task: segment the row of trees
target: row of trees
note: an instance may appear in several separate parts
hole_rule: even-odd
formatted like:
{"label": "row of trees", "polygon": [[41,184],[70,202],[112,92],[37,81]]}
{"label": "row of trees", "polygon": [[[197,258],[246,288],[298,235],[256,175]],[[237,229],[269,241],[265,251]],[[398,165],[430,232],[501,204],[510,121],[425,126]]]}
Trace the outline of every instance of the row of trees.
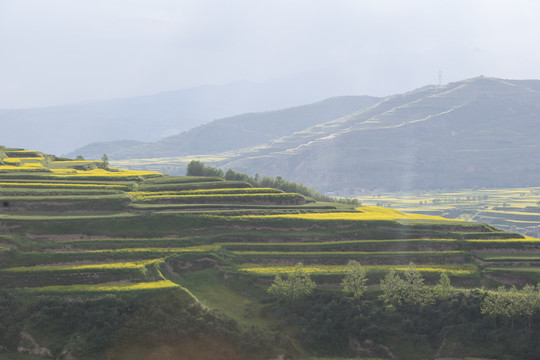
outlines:
{"label": "row of trees", "polygon": [[320,193],[313,189],[309,188],[301,183],[297,183],[284,180],[282,177],[278,176],[274,178],[270,177],[261,177],[256,173],[254,177],[229,169],[225,172],[220,169],[204,165],[202,162],[193,160],[189,163],[186,170],[186,176],[208,176],[219,177],[229,181],[242,181],[256,187],[265,187],[276,188],[286,192],[297,193],[310,197],[318,201],[329,202],[338,202],[358,206],[362,204],[356,199],[337,199]]}
{"label": "row of trees", "polygon": [[[442,272],[437,285],[430,287],[425,285],[423,277],[411,261],[408,268],[404,271],[403,278],[392,269],[380,282],[380,289],[381,293],[378,298],[384,302],[388,309],[396,309],[402,306],[416,306],[423,308],[437,301],[447,301],[457,292],[453,287],[447,274]],[[513,328],[513,320],[518,317],[527,317],[530,328],[533,315],[540,310],[540,282],[536,288],[531,285],[525,285],[520,291],[514,286],[509,289],[501,287],[496,291],[487,292],[482,303],[481,312],[496,319],[501,318],[511,319]],[[298,301],[312,293],[317,285],[311,279],[309,273],[305,271],[302,263],[298,263],[290,274],[285,279],[280,276],[276,276],[273,283],[267,290],[269,294],[293,307]],[[360,299],[366,290],[367,286],[366,270],[358,262],[353,260],[348,263],[341,285],[344,292],[351,296],[356,300]]]}
{"label": "row of trees", "polygon": [[526,317],[528,320],[528,326],[531,327],[531,321],[532,317],[540,308],[540,282],[536,288],[531,285],[525,285],[520,291],[514,286],[507,290],[504,286],[499,287],[497,291],[488,293],[482,304],[481,312],[493,318],[496,324],[497,318],[510,319],[512,329],[514,326],[514,319],[518,317]]}

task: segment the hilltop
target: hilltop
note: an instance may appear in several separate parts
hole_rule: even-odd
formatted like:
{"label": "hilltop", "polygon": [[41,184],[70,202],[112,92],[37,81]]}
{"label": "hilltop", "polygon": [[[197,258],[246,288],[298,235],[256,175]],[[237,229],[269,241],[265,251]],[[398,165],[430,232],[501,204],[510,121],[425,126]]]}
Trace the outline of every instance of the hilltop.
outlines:
{"label": "hilltop", "polygon": [[[540,279],[540,240],[505,232],[491,226],[376,207],[359,207],[329,202],[318,202],[303,195],[210,176],[170,176],[155,172],[112,169],[106,161],[87,161],[66,159],[30,150],[0,148],[0,300],[1,304],[0,351],[12,356],[16,350],[47,357],[86,359],[147,359],[158,358],[268,359],[283,354],[294,359],[308,359],[315,355],[365,356],[421,358],[454,355],[529,358],[540,346],[534,338],[539,322],[536,296],[529,321],[520,313],[512,317],[512,326],[493,327],[491,319],[480,314],[481,302],[500,284],[535,285]],[[447,299],[437,298],[421,309],[412,303],[394,304],[400,311],[390,312],[381,298],[378,284],[392,269],[406,276],[415,270],[429,286],[435,285],[443,272],[457,289]],[[314,293],[295,306],[274,299],[265,291],[276,275],[287,277],[301,261],[305,271],[317,284]],[[344,294],[340,285],[350,259],[360,262],[367,271],[369,288],[359,303]],[[502,335],[505,340],[493,341],[495,334]]]}
{"label": "hilltop", "polygon": [[[365,191],[515,187],[535,186],[537,175],[540,170],[540,151],[536,137],[540,129],[540,80],[507,80],[484,77],[478,77],[441,86],[429,86],[406,93],[390,96],[363,108],[315,124],[299,123],[307,127],[291,129],[276,121],[275,127],[288,131],[286,135],[268,132],[269,141],[258,135],[246,142],[246,133],[237,126],[238,119],[254,122],[265,114],[248,114],[211,123],[178,137],[178,142],[162,142],[170,145],[164,153],[158,145],[144,147],[148,151],[138,155],[138,159],[124,160],[130,157],[118,150],[112,158],[124,167],[182,173],[190,160],[206,157],[205,162],[225,169],[230,168],[253,175],[257,173],[262,176],[282,176],[328,193],[353,194]],[[211,134],[223,134],[229,145],[222,148],[212,145],[217,142]]]}

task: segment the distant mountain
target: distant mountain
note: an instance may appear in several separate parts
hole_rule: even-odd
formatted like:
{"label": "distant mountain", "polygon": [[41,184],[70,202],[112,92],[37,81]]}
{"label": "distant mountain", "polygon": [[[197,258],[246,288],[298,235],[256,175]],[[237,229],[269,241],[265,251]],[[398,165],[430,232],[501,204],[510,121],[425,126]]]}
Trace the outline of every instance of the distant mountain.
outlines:
{"label": "distant mountain", "polygon": [[90,143],[125,139],[142,142],[153,142],[167,136],[173,135],[216,119],[244,113],[274,110],[309,103],[340,94],[311,78],[311,81],[292,77],[259,83],[241,81],[223,85],[207,85],[176,91],[165,92],[154,95],[68,105],[26,109],[0,109],[0,122],[4,136],[0,140],[1,144],[31,148],[38,148],[50,153],[62,154]]}
{"label": "distant mountain", "polygon": [[536,186],[540,177],[540,81],[535,80],[519,81],[480,77],[437,87],[427,87],[403,94],[389,97],[372,107],[338,119],[317,125],[283,138],[266,143],[219,164],[223,167],[260,175],[279,175],[301,182],[325,192],[352,193],[368,190],[384,189],[393,190]]}
{"label": "distant mountain", "polygon": [[379,98],[364,96],[342,96],[328,99],[308,105],[299,106],[276,111],[243,114],[213,121],[177,135],[167,137],[154,143],[116,142],[97,143],[88,145],[70,152],[68,156],[82,155],[88,159],[98,159],[106,152],[111,159],[152,158],[198,154],[213,154],[258,145],[266,142],[342,116],[370,106],[378,102]]}
{"label": "distant mountain", "polygon": [[[357,194],[365,191],[533,186],[537,186],[540,175],[540,80],[507,80],[479,77],[441,86],[428,86],[406,93],[388,97],[375,104],[351,112],[353,106],[344,107],[342,113],[326,120],[308,115],[304,117],[289,111],[289,117],[278,121],[280,112],[244,115],[214,122],[151,146],[145,144],[147,152],[136,153],[141,160],[133,159],[120,162],[121,166],[164,171],[168,173],[183,173],[186,164],[191,158],[200,159],[209,165],[262,176],[281,176],[328,193],[339,194]],[[258,119],[269,126],[266,131],[272,131],[271,118],[280,126],[266,139],[246,124],[256,124]],[[167,157],[150,159],[161,152],[150,151],[157,144]],[[309,109],[300,107],[293,110],[299,112]],[[330,101],[339,106],[338,98]]]}

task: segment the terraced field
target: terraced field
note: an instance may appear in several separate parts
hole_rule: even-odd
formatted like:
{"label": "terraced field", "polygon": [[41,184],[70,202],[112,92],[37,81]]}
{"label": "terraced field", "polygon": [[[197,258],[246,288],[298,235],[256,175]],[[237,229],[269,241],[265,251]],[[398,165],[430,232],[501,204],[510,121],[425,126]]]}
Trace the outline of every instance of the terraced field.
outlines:
{"label": "terraced field", "polygon": [[[191,302],[201,304],[206,309],[217,309],[252,334],[254,327],[272,333],[280,320],[264,314],[263,306],[257,299],[266,296],[266,290],[275,276],[291,273],[298,262],[302,262],[322,293],[339,290],[348,261],[355,260],[364,266],[373,292],[388,271],[405,272],[412,260],[428,284],[434,284],[444,272],[450,277],[453,286],[467,288],[480,287],[495,288],[501,284],[536,284],[540,279],[540,240],[500,230],[490,225],[421,214],[412,214],[382,207],[370,206],[355,208],[350,205],[317,202],[308,197],[271,188],[255,188],[241,181],[228,181],[215,177],[166,176],[158,173],[114,169],[101,162],[77,161],[61,159],[35,151],[0,148],[0,293],[15,297],[23,303],[36,302],[41,310],[49,309],[47,299],[60,299],[65,305],[74,299],[105,301],[112,296],[120,308],[127,297],[163,296],[161,306],[167,306],[170,296],[185,296],[181,303],[188,308]],[[36,335],[41,333],[33,324],[32,315],[25,323]],[[45,332],[39,341],[54,344]]]}
{"label": "terraced field", "polygon": [[433,192],[429,191],[404,193],[386,193],[362,198],[363,203],[367,205],[377,205],[401,209],[409,213],[436,215],[452,218],[487,223],[504,230],[534,237],[540,237],[540,188],[534,187],[530,188],[483,189],[475,190],[465,190],[450,192]]}
{"label": "terraced field", "polygon": [[172,177],[157,173],[111,169],[99,162],[62,160],[34,151],[9,149],[2,152],[0,168],[0,246],[0,285],[18,294],[59,294],[91,292],[144,291],[182,285],[175,276],[200,265],[215,267],[226,276],[248,277],[262,280],[290,271],[294,263],[303,262],[316,279],[329,283],[337,283],[346,263],[353,258],[365,265],[374,284],[391,268],[401,271],[413,260],[428,280],[445,271],[457,281],[470,286],[504,281],[504,268],[512,269],[512,280],[537,281],[540,262],[540,240],[503,232],[487,225],[424,215],[406,214],[396,210],[376,207],[357,208],[329,203],[317,203],[303,196],[269,188],[254,188],[245,183],[208,177]]}

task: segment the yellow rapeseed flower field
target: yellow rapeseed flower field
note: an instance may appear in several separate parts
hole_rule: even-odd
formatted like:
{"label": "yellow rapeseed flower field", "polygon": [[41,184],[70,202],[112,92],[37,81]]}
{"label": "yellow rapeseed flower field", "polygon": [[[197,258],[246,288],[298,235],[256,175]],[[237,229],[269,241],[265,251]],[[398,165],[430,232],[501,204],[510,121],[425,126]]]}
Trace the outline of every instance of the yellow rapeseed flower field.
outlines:
{"label": "yellow rapeseed flower field", "polygon": [[53,171],[55,177],[64,178],[72,178],[93,176],[106,177],[117,177],[146,176],[161,176],[162,174],[157,172],[149,171],[123,170],[112,171],[108,171],[103,169],[93,169],[91,170],[75,170],[74,172],[66,173],[60,173]]}
{"label": "yellow rapeseed flower field", "polygon": [[[444,272],[455,275],[469,275],[478,271],[476,266],[471,264],[465,264],[463,265],[420,265],[416,266],[416,269],[421,272]],[[247,273],[258,275],[269,275],[286,274],[291,273],[295,270],[295,266],[283,266],[279,265],[275,266],[261,266],[249,264],[245,264],[238,267],[237,270]],[[304,265],[303,270],[310,274],[338,274],[345,273],[347,266],[345,265]],[[404,271],[408,269],[408,265],[363,265],[364,268],[369,271],[388,271],[392,269],[399,271]]]}
{"label": "yellow rapeseed flower field", "polygon": [[229,194],[174,194],[156,195],[152,194],[144,195],[137,194],[135,191],[129,194],[140,200],[147,199],[158,199],[162,198],[181,199],[196,199],[201,198],[201,199],[224,198],[253,198],[274,197],[278,197],[290,195],[297,195],[290,193],[251,193]]}
{"label": "yellow rapeseed flower field", "polygon": [[519,242],[523,242],[540,243],[540,239],[531,237],[525,236],[525,238],[500,239],[468,239],[464,241],[470,242],[474,242],[493,243],[506,243]]}
{"label": "yellow rapeseed flower field", "polygon": [[21,162],[19,158],[7,158],[3,159],[3,161],[5,164],[20,164],[20,162]]}
{"label": "yellow rapeseed flower field", "polygon": [[372,251],[368,252],[364,251],[312,251],[314,252],[306,251],[289,251],[231,251],[235,254],[248,256],[250,255],[255,256],[259,255],[263,256],[267,255],[286,256],[339,256],[343,255],[356,256],[354,255],[361,256],[365,255],[372,256],[417,256],[428,255],[437,256],[466,254],[468,252],[459,250],[437,251],[391,251],[387,252],[381,251]]}
{"label": "yellow rapeseed flower field", "polygon": [[126,292],[131,291],[152,290],[168,288],[174,288],[179,287],[179,285],[169,280],[160,280],[162,281],[133,283],[111,284],[96,284],[74,285],[46,286],[42,287],[28,288],[23,289],[25,293],[57,293],[61,294],[87,292],[91,293],[112,292]]}
{"label": "yellow rapeseed flower field", "polygon": [[265,215],[259,215],[243,216],[246,217],[269,218],[292,218],[316,220],[398,220],[402,219],[421,220],[433,220],[456,221],[460,220],[447,219],[439,216],[436,216],[404,213],[398,210],[380,207],[358,207],[356,212],[339,212],[317,213],[293,214]]}
{"label": "yellow rapeseed flower field", "polygon": [[125,185],[107,184],[93,184],[71,183],[47,183],[25,182],[0,182],[0,186],[11,187],[26,187],[30,188],[35,187],[39,188],[42,187],[55,187],[53,188],[62,187],[69,187],[92,188],[125,188]]}
{"label": "yellow rapeseed flower field", "polygon": [[100,264],[69,265],[36,266],[26,267],[17,267],[2,269],[0,269],[0,272],[17,273],[59,272],[68,271],[95,270],[100,270],[141,269],[148,265],[161,261],[161,258],[152,260],[133,262],[106,263]]}

